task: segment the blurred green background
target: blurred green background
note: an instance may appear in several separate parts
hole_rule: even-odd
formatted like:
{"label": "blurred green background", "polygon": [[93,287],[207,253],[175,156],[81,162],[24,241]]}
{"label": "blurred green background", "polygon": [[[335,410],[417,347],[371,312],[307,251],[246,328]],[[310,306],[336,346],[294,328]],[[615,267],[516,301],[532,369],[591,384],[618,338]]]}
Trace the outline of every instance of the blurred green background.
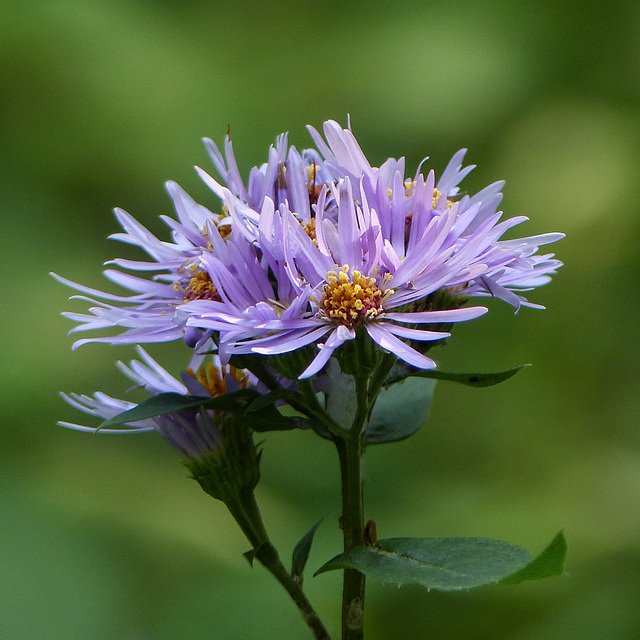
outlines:
{"label": "blurred green background", "polygon": [[[190,481],[174,453],[155,434],[127,437],[90,436],[55,427],[56,419],[81,420],[57,395],[59,391],[123,393],[123,382],[112,363],[133,357],[133,350],[92,344],[71,353],[70,323],[59,312],[86,306],[66,301],[70,292],[47,276],[51,270],[99,289],[109,285],[99,273],[106,259],[137,254],[104,238],[118,229],[110,209],[120,205],[162,237],[169,237],[157,215],[173,213],[162,183],[172,178],[208,207],[218,204],[192,171],[194,163],[213,171],[200,140],[208,135],[220,143],[230,123],[242,172],[265,160],[268,145],[285,129],[299,149],[311,145],[303,125],[351,116],[353,130],[372,163],[405,154],[410,172],[426,154],[438,171],[459,147],[469,147],[468,161],[479,166],[464,183],[471,192],[499,178],[506,179],[504,212],[532,218],[519,232],[565,231],[556,253],[566,263],[553,283],[530,296],[547,311],[524,310],[516,317],[504,303],[493,303],[489,316],[457,328],[447,347],[434,354],[443,368],[456,371],[501,369],[529,361],[535,365],[501,386],[480,390],[440,384],[428,426],[408,441],[367,451],[367,516],[376,519],[380,536],[475,535],[504,539],[538,553],[562,527],[570,544],[567,578],[449,595],[368,582],[367,640],[418,638],[453,640],[632,639],[640,638],[640,459],[638,198],[640,106],[640,6],[639,2],[471,1],[382,3],[246,2],[238,5],[190,0],[155,2],[104,0],[0,3],[0,206],[2,210],[3,304],[0,457],[0,638],[124,640],[307,638],[307,632],[283,592],[261,568],[250,569],[241,555],[247,548],[229,515]],[[327,514],[309,561],[312,570],[339,550],[337,462],[331,446],[308,433],[268,435],[259,498],[273,537],[285,557],[312,522]],[[307,579],[309,596],[337,634],[340,579],[337,573]],[[170,367],[183,365],[180,345],[166,345],[149,351]]]}

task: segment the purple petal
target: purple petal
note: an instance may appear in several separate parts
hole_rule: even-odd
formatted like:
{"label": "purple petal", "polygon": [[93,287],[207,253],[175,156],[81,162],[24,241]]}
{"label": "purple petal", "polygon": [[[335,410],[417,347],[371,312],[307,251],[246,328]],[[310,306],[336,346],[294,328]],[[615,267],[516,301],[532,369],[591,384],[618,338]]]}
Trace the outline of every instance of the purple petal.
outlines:
{"label": "purple petal", "polygon": [[450,337],[451,333],[417,329],[405,327],[384,322],[379,322],[378,325],[383,327],[392,334],[405,338],[421,341],[432,341],[441,340]]}
{"label": "purple petal", "polygon": [[418,368],[425,369],[431,369],[436,367],[436,363],[394,336],[383,326],[378,323],[371,323],[366,326],[368,334],[374,341],[384,349],[397,356],[408,363]]}
{"label": "purple petal", "polygon": [[488,309],[482,306],[476,307],[465,307],[456,309],[415,312],[409,312],[405,313],[399,312],[385,312],[384,317],[395,321],[420,324],[421,323],[444,323],[464,321],[474,319],[486,313]]}

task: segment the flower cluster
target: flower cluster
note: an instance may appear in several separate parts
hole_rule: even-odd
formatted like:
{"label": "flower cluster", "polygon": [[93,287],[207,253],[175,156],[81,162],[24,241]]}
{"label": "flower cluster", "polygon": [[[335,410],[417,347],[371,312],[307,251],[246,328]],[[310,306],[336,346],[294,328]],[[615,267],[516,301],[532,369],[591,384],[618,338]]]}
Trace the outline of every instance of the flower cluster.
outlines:
{"label": "flower cluster", "polygon": [[[78,324],[71,332],[98,331],[95,336],[75,341],[74,348],[89,342],[136,344],[140,359],[118,366],[149,397],[139,404],[100,393],[62,395],[70,405],[105,421],[98,429],[65,422],[59,424],[82,431],[114,433],[158,432],[182,457],[192,476],[208,494],[224,503],[252,546],[245,558],[262,563],[289,593],[317,640],[328,640],[330,635],[303,592],[301,579],[317,523],[294,548],[291,572],[285,568],[267,533],[254,492],[260,477],[261,444],[255,444],[254,432],[307,428],[335,444],[340,461],[343,505],[340,522],[345,551],[315,573],[343,566],[343,638],[363,638],[364,573],[369,567],[356,561],[364,552],[396,549],[394,540],[402,540],[402,552],[383,574],[406,582],[406,558],[424,562],[434,540],[443,541],[454,563],[458,547],[469,562],[465,539],[391,539],[376,541],[374,522],[364,522],[362,459],[366,446],[403,440],[419,430],[433,385],[406,385],[402,394],[387,389],[413,375],[494,385],[519,370],[473,375],[423,371],[437,367],[428,350],[448,338],[453,324],[478,318],[488,309],[469,302],[484,297],[500,298],[515,307],[538,307],[523,294],[547,282],[562,263],[539,249],[563,237],[559,232],[507,240],[504,234],[527,218],[501,218],[502,182],[496,182],[470,196],[459,185],[474,166],[462,166],[466,150],[457,151],[438,179],[433,170],[406,176],[404,159],[389,159],[379,167],[371,166],[350,129],[328,120],[321,133],[308,127],[316,148],[297,151],[282,134],[268,153],[267,162],[250,170],[247,185],[240,175],[229,134],[221,151],[211,140],[204,141],[220,178],[197,171],[219,201],[214,212],[197,203],[174,182],[166,184],[178,215],[162,218],[171,230],[171,241],[160,240],[126,212],[115,210],[123,231],[111,237],[146,251],[147,260],[115,259],[105,276],[128,291],[123,296],[100,291],[54,276],[92,304],[87,312],[64,314]],[[186,347],[191,362],[178,379],[165,370],[139,344],[180,340]],[[541,576],[520,565],[522,549],[508,550],[505,578]],[[478,575],[495,583],[493,554],[488,570],[484,556],[477,559]],[[553,567],[545,558],[550,576],[562,571],[563,549],[556,549]],[[458,588],[466,588],[478,585],[478,576],[465,574]]]}
{"label": "flower cluster", "polygon": [[561,264],[552,254],[539,254],[539,248],[563,237],[558,232],[504,241],[504,233],[527,218],[501,219],[502,182],[495,182],[473,195],[461,194],[459,184],[474,166],[462,167],[466,150],[457,151],[438,180],[432,170],[423,176],[422,165],[407,179],[403,159],[389,159],[378,168],[370,165],[351,131],[330,120],[323,125],[324,136],[308,127],[317,149],[298,151],[283,134],[269,151],[267,163],[251,169],[247,186],[241,178],[228,134],[223,153],[210,139],[205,142],[221,181],[198,169],[200,176],[222,202],[216,214],[191,199],[176,183],[167,184],[178,218],[162,217],[172,231],[171,243],[158,239],[123,210],[115,211],[124,231],[112,237],[144,249],[152,261],[113,260],[114,266],[134,272],[156,272],[151,279],[110,268],[104,275],[133,293],[122,296],[97,291],[58,277],[95,305],[86,313],[65,314],[78,323],[72,331],[124,328],[120,333],[77,340],[75,347],[87,342],[144,343],[182,339],[199,354],[216,351],[224,365],[234,356],[288,354],[316,344],[300,374],[303,379],[321,372],[338,348],[349,340],[369,340],[412,366],[429,370],[436,363],[425,354],[429,346],[446,338],[452,323],[474,319],[488,311],[484,306],[463,306],[471,298],[488,296],[505,300],[518,310],[521,305],[533,306],[522,293],[546,283]]}

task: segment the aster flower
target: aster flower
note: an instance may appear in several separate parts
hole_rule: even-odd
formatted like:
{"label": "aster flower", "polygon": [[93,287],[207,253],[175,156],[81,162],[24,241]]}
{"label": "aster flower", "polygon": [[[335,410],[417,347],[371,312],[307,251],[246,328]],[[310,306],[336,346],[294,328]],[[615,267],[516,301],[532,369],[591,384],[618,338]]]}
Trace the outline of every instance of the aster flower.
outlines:
{"label": "aster flower", "polygon": [[[371,166],[351,131],[330,120],[324,124],[325,141],[313,127],[308,128],[319,151],[288,148],[284,133],[270,150],[267,164],[251,169],[248,186],[243,185],[229,136],[225,139],[224,156],[212,141],[205,141],[213,161],[227,186],[221,185],[199,168],[200,175],[224,203],[222,216],[201,207],[174,183],[168,185],[179,219],[162,218],[172,229],[173,243],[160,241],[124,211],[115,211],[125,231],[112,237],[142,247],[154,261],[114,260],[115,266],[134,271],[158,271],[152,280],[110,269],[104,275],[135,293],[128,296],[111,295],[57,277],[85,295],[77,296],[96,304],[87,314],[66,313],[79,324],[71,332],[124,326],[119,335],[78,340],[74,348],[86,342],[126,343],[167,341],[179,338],[201,351],[213,348],[213,337],[225,362],[233,354],[290,352],[321,338],[333,326],[307,376],[328,360],[332,352],[361,327],[374,341],[418,366],[431,367],[435,364],[410,346],[415,340],[440,340],[444,336],[403,325],[447,324],[467,315],[454,309],[440,309],[450,314],[416,316],[428,310],[429,298],[438,288],[471,297],[499,297],[516,307],[532,306],[521,293],[545,283],[561,264],[552,254],[538,255],[538,247],[558,240],[563,234],[548,234],[506,241],[501,239],[507,230],[527,219],[522,216],[500,221],[501,182],[494,183],[472,196],[459,194],[459,184],[474,166],[463,167],[465,149],[456,153],[437,182],[433,170],[424,179],[420,164],[413,180],[404,177],[404,158],[387,160],[380,168]],[[351,288],[373,298],[361,301],[365,316],[354,317],[337,302],[329,309],[326,296],[352,295]],[[406,305],[414,305],[411,318],[398,316]]]}
{"label": "aster flower", "polygon": [[161,217],[172,230],[173,242],[161,241],[125,211],[116,208],[115,214],[124,232],[113,234],[110,238],[142,248],[153,260],[147,261],[116,259],[109,263],[128,270],[142,272],[157,272],[151,280],[114,269],[105,270],[104,275],[113,282],[133,292],[133,295],[116,295],[93,289],[52,274],[57,280],[84,294],[73,297],[95,304],[86,314],[69,312],[62,314],[79,324],[70,333],[124,326],[124,331],[118,335],[87,338],[76,341],[73,348],[89,342],[101,342],[116,344],[163,342],[183,338],[192,346],[198,342],[205,343],[208,336],[188,331],[185,337],[185,326],[176,319],[175,309],[186,300],[201,299],[216,300],[218,295],[207,274],[200,266],[200,259],[203,254],[213,251],[225,253],[226,245],[223,239],[230,234],[230,218],[222,214],[215,214],[198,204],[175,183],[167,182],[167,189],[174,202],[178,220],[165,216]]}
{"label": "aster flower", "polygon": [[[221,364],[218,357],[214,356],[204,364],[204,357],[194,357],[189,368],[182,373],[182,380],[176,379],[138,345],[137,350],[142,360],[132,360],[129,365],[118,361],[118,366],[125,376],[135,383],[135,388],[142,388],[152,397],[166,392],[186,396],[215,397],[257,385],[258,381],[250,372]],[[58,422],[62,426],[81,431],[121,434],[156,431],[186,459],[198,460],[215,451],[221,440],[221,423],[228,419],[224,413],[199,409],[186,409],[147,419],[125,423],[123,429],[94,428],[67,422]],[[86,413],[106,420],[136,407],[137,403],[112,397],[97,391],[92,397],[73,393],[61,395],[70,405]]]}
{"label": "aster flower", "polygon": [[[426,181],[434,184],[432,203],[427,202],[432,191],[417,191],[416,187],[425,158],[419,166],[414,179],[404,179],[404,158],[387,160],[380,168],[371,167],[349,127],[344,129],[334,121],[327,121],[323,128],[326,140],[312,127],[307,127],[323,157],[325,167],[336,178],[350,176],[354,187],[354,198],[374,202],[384,237],[390,242],[400,259],[404,259],[403,247],[412,242],[411,236],[407,240],[406,229],[416,207],[425,207],[431,210],[430,217],[440,216],[456,204],[456,227],[459,233],[456,241],[459,247],[480,243],[481,247],[475,247],[475,261],[487,265],[482,274],[464,283],[465,295],[497,297],[513,305],[517,312],[521,305],[543,308],[529,302],[520,294],[550,281],[550,277],[563,264],[551,254],[537,255],[538,247],[555,242],[564,237],[562,233],[550,233],[506,241],[499,240],[508,229],[528,220],[524,215],[499,223],[502,213],[496,211],[503,197],[501,191],[505,181],[494,182],[472,196],[460,194],[459,184],[474,169],[476,165],[463,166],[466,149],[459,150],[451,159],[437,182],[432,171]],[[384,197],[385,190],[389,197]]]}
{"label": "aster flower", "polygon": [[[337,225],[323,217],[324,190],[316,208],[316,238],[312,240],[285,204],[276,213],[271,205],[263,208],[259,223],[260,248],[270,256],[280,255],[280,261],[296,295],[292,300],[273,299],[264,294],[260,304],[243,306],[243,283],[218,276],[214,257],[203,261],[220,290],[222,301],[218,303],[199,301],[184,304],[188,325],[219,332],[221,349],[230,354],[254,353],[273,355],[293,351],[329,335],[319,346],[318,354],[300,377],[308,377],[321,370],[336,349],[361,329],[378,345],[416,367],[433,369],[435,362],[401,340],[439,341],[449,336],[448,332],[426,330],[404,325],[441,324],[473,319],[488,311],[483,307],[429,311],[405,311],[406,305],[426,297],[445,283],[456,287],[480,274],[485,267],[469,260],[470,251],[453,252],[457,216],[454,206],[445,215],[432,217],[426,222],[427,210],[419,208],[410,222],[411,230],[409,246],[398,255],[382,233],[376,210],[364,199],[361,206],[354,202],[350,179],[346,178],[333,188],[332,196],[338,205]],[[419,192],[434,189],[420,178],[416,187]]]}

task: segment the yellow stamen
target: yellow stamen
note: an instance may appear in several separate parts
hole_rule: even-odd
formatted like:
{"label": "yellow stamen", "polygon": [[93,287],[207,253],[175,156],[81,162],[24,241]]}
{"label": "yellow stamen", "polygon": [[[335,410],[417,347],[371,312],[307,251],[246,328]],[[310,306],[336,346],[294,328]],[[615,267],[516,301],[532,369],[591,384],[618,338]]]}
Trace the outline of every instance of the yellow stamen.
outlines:
{"label": "yellow stamen", "polygon": [[410,197],[413,193],[417,184],[417,182],[413,180],[408,179],[404,181],[405,191],[405,196],[406,198]]}
{"label": "yellow stamen", "polygon": [[313,164],[306,166],[305,169],[308,179],[308,183],[315,184],[315,180],[317,172],[317,166],[314,161]]}
{"label": "yellow stamen", "polygon": [[[229,210],[227,206],[223,204],[222,208],[222,212],[218,218],[210,218],[211,222],[216,226],[221,237],[224,239],[231,233],[232,228],[229,219]],[[206,226],[202,230],[202,234],[206,239],[208,236]],[[211,244],[209,241],[209,248],[211,251]]]}
{"label": "yellow stamen", "polygon": [[194,377],[210,394],[213,397],[217,397],[227,393],[226,376],[231,374],[238,382],[241,389],[246,389],[250,385],[248,373],[229,365],[225,365],[219,368],[211,361],[205,366],[200,366],[195,373],[192,368],[187,369],[187,373]]}
{"label": "yellow stamen", "polygon": [[214,219],[214,223],[222,239],[226,239],[231,233],[232,229],[232,225],[226,222],[224,224],[220,224],[220,222]]}
{"label": "yellow stamen", "polygon": [[313,164],[306,166],[305,169],[308,178],[307,183],[307,188],[310,200],[310,204],[316,204],[319,196],[322,190],[322,185],[317,182],[318,167],[314,160]]}
{"label": "yellow stamen", "polygon": [[306,233],[317,247],[316,228],[316,222],[315,218],[311,218],[309,222],[303,225],[305,233]]}
{"label": "yellow stamen", "polygon": [[219,294],[208,273],[203,270],[195,270],[195,267],[190,267],[193,273],[185,287],[184,283],[174,283],[174,289],[183,291],[184,299],[187,301],[204,299],[209,300],[220,301],[221,299]]}
{"label": "yellow stamen", "polygon": [[[384,291],[378,287],[374,277],[366,277],[359,270],[354,270],[349,273],[349,268],[346,264],[339,270],[329,271],[326,276],[328,283],[323,286],[323,298],[319,304],[322,314],[328,318],[348,326],[359,326],[365,322],[373,319],[383,312],[382,302],[390,294],[392,290]],[[386,284],[389,279],[384,279]]]}
{"label": "yellow stamen", "polygon": [[[435,209],[438,201],[442,195],[442,193],[436,188],[434,188],[433,201],[432,208]],[[446,207],[449,208],[453,205],[453,201],[448,198],[446,200]]]}

